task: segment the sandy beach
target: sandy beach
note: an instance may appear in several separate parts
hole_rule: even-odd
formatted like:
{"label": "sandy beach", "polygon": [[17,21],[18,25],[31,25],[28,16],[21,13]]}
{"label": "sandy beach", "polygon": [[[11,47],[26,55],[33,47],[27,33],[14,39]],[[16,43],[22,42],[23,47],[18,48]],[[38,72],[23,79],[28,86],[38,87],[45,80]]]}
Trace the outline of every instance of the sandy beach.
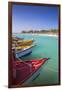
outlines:
{"label": "sandy beach", "polygon": [[38,33],[32,34],[34,33],[30,34],[32,33],[28,34],[30,33],[24,33],[26,34],[20,33],[23,35],[33,35],[44,36],[56,37],[58,37],[58,35],[54,34],[36,34]]}

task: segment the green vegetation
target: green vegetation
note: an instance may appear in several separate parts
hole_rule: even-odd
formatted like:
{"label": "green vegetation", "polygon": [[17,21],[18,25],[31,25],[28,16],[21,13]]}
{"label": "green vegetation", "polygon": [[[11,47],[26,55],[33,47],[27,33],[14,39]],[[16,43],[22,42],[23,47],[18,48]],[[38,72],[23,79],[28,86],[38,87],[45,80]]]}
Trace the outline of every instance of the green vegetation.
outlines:
{"label": "green vegetation", "polygon": [[20,33],[31,33],[44,34],[58,34],[58,30],[54,29],[50,29],[52,30],[30,30],[28,31],[24,30]]}

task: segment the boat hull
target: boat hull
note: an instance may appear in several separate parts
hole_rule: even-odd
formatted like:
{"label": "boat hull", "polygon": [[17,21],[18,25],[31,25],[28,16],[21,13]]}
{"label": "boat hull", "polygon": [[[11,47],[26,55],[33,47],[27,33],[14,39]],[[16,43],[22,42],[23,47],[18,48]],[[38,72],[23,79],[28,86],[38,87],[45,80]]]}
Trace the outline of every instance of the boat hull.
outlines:
{"label": "boat hull", "polygon": [[20,85],[23,86],[28,86],[28,84],[32,82],[36,77],[40,75],[40,72],[41,66],[35,73],[31,75],[31,77],[22,84]]}
{"label": "boat hull", "polygon": [[31,53],[32,53],[32,51],[33,47],[29,47],[31,48],[28,48],[24,50],[21,51],[21,50],[17,52],[16,53],[16,58],[22,57]]}
{"label": "boat hull", "polygon": [[20,86],[18,85],[24,86],[28,86],[35,78],[36,80],[36,78],[40,73],[41,67],[45,62],[46,61],[50,58],[41,58],[43,59],[33,60],[27,61],[23,62],[25,61],[20,61],[16,60],[16,62],[13,62],[13,68],[14,70],[13,79],[14,77],[13,81],[13,85],[17,85]]}

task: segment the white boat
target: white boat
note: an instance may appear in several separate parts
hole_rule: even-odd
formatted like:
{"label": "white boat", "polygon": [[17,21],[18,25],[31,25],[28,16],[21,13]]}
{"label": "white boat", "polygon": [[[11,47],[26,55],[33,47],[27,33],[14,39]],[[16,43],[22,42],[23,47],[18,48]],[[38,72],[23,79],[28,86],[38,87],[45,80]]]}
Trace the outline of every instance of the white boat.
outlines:
{"label": "white boat", "polygon": [[22,49],[17,51],[16,49],[15,53],[16,51],[16,58],[18,58],[26,55],[32,53],[32,50],[35,45],[32,45],[26,48],[24,48]]}

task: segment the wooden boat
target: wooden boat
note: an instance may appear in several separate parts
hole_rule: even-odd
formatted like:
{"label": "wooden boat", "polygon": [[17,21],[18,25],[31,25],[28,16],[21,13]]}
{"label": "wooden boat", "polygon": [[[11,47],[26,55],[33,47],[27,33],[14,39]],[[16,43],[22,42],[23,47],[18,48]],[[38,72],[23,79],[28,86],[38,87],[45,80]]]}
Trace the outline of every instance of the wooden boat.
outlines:
{"label": "wooden boat", "polygon": [[33,47],[37,45],[34,45],[36,44],[32,45],[22,48],[23,47],[18,48],[14,47],[16,46],[12,47],[12,51],[14,51],[15,49],[16,58],[18,58],[29,54],[32,53]]}
{"label": "wooden boat", "polygon": [[25,38],[21,38],[14,36],[12,38],[12,44],[13,44],[17,43],[20,39],[20,41],[24,39]]}
{"label": "wooden boat", "polygon": [[19,46],[12,44],[12,48],[16,47],[16,50],[24,49],[25,48],[29,48],[29,47],[34,45],[35,47],[36,45],[35,41],[32,45],[27,45],[29,44],[25,45],[17,45]]}
{"label": "wooden boat", "polygon": [[40,70],[41,66],[50,58],[43,58],[35,60],[25,61],[21,61],[23,60],[13,58],[13,83],[11,84],[15,85],[20,86],[18,85],[25,86],[26,86],[37,77],[40,73]]}
{"label": "wooden boat", "polygon": [[14,41],[23,40],[23,38],[16,37],[12,37],[13,42]]}
{"label": "wooden boat", "polygon": [[16,46],[16,50],[18,50],[31,47],[32,46],[36,44],[33,44],[33,45],[21,46]]}
{"label": "wooden boat", "polygon": [[35,45],[30,45],[30,46],[18,49],[15,50],[16,56],[16,58],[24,56],[29,54],[32,53],[32,50]]}
{"label": "wooden boat", "polygon": [[30,40],[18,40],[17,42],[17,46],[26,46],[33,45],[31,44],[35,41],[32,39]]}

